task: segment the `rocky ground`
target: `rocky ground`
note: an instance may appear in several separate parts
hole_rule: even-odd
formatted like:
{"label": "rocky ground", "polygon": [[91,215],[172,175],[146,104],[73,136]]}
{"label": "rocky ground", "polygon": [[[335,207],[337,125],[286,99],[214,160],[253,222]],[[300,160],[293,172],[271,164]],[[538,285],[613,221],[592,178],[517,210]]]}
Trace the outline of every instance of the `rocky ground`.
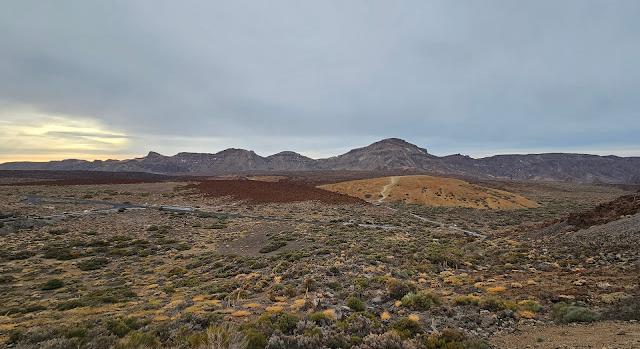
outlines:
{"label": "rocky ground", "polygon": [[[500,183],[505,189],[541,203],[539,208],[499,211],[394,204],[395,211],[361,202],[338,202],[270,200],[255,201],[203,191],[188,182],[53,186],[0,186],[0,301],[0,346],[20,348],[145,348],[152,347],[185,348],[213,347],[218,340],[248,348],[483,348],[557,347],[562,333],[569,333],[564,345],[577,348],[581,339],[590,340],[581,333],[596,333],[598,347],[634,348],[640,315],[638,245],[639,214],[583,230],[562,230],[562,235],[539,232],[559,223],[572,212],[591,208],[627,193],[619,188],[557,184]],[[447,224],[462,226],[482,233],[486,238],[467,236]],[[411,213],[447,222],[443,227],[416,219]],[[569,323],[589,323],[602,320],[622,322],[595,322],[594,327],[562,327]],[[614,336],[604,330],[616,327]]]}

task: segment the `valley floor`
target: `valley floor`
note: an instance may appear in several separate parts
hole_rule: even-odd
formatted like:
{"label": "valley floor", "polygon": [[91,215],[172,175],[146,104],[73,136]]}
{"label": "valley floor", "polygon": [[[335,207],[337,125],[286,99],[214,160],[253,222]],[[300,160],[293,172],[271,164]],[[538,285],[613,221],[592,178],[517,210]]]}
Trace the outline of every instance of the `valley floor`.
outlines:
{"label": "valley floor", "polygon": [[[513,210],[493,210],[458,207],[430,207],[399,202],[389,204],[392,209],[317,191],[315,187],[300,189],[292,195],[272,195],[287,183],[264,185],[246,180],[253,189],[244,191],[242,182],[234,182],[230,192],[221,184],[199,186],[186,182],[116,184],[0,186],[0,347],[31,348],[201,348],[223,335],[236,340],[245,348],[521,348],[592,347],[631,348],[638,344],[638,321],[640,317],[639,256],[640,231],[634,225],[640,214],[587,229],[571,231],[560,223],[569,213],[585,210],[627,193],[621,188],[550,183],[495,182],[478,184],[518,194],[540,204],[536,207]],[[260,200],[253,200],[249,193],[258,190]],[[424,216],[442,225],[415,219]],[[479,232],[479,236],[464,234],[464,230]],[[319,195],[317,200],[308,201],[308,195]]]}

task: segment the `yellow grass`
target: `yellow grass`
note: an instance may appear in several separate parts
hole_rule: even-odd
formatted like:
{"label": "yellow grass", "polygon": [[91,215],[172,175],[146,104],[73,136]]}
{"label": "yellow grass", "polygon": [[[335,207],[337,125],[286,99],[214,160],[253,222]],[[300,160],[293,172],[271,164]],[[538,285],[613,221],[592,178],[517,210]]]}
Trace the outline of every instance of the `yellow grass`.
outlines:
{"label": "yellow grass", "polygon": [[306,304],[306,300],[304,299],[298,299],[294,300],[292,305],[291,306],[292,309],[298,310],[302,308]]}
{"label": "yellow grass", "polygon": [[490,287],[485,290],[489,293],[497,294],[495,293],[501,293],[505,291],[507,289],[503,286],[493,286],[495,287]]}
{"label": "yellow grass", "polygon": [[323,314],[329,318],[334,320],[338,317],[337,316],[334,309],[327,309],[323,311]]}
{"label": "yellow grass", "polygon": [[245,317],[250,315],[251,313],[251,312],[244,310],[239,310],[232,313],[231,312],[231,316],[236,317]]}
{"label": "yellow grass", "polygon": [[532,319],[536,317],[536,315],[534,312],[526,310],[521,310],[523,311],[519,311],[518,313],[521,318],[528,319]]}
{"label": "yellow grass", "polygon": [[277,305],[273,305],[275,306],[269,306],[265,308],[266,311],[272,313],[279,313],[283,311],[284,310],[283,306]]}

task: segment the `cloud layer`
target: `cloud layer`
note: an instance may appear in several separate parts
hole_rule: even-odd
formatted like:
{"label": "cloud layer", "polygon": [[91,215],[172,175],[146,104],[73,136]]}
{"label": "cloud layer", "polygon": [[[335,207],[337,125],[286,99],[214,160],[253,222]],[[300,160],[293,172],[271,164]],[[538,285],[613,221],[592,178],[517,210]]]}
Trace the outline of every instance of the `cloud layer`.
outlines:
{"label": "cloud layer", "polygon": [[[89,120],[101,128],[100,143],[111,133],[127,142],[85,153],[141,154],[151,149],[171,154],[182,150],[215,152],[229,146],[246,147],[264,154],[292,148],[313,156],[329,155],[384,137],[403,137],[440,154],[455,152],[478,154],[506,151],[576,151],[615,152],[640,155],[640,65],[640,2],[632,1],[549,0],[520,2],[506,1],[230,1],[124,1],[94,2],[65,0],[54,2],[18,0],[4,3],[0,12],[0,111],[27,125],[34,121],[32,113],[19,113],[26,108],[42,114]],[[92,138],[73,129],[48,135],[72,141]],[[0,142],[0,152],[20,153],[18,146]],[[0,132],[11,134],[12,130],[0,123]]]}

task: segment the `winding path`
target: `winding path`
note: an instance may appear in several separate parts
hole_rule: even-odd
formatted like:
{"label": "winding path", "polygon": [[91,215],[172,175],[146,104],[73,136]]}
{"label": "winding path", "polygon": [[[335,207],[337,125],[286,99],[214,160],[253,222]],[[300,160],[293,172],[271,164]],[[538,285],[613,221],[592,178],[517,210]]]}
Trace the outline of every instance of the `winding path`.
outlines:
{"label": "winding path", "polygon": [[395,176],[391,177],[390,178],[390,182],[383,187],[380,193],[380,197],[377,201],[378,204],[381,204],[387,198],[392,187],[393,186],[397,184],[399,180],[399,177]]}

